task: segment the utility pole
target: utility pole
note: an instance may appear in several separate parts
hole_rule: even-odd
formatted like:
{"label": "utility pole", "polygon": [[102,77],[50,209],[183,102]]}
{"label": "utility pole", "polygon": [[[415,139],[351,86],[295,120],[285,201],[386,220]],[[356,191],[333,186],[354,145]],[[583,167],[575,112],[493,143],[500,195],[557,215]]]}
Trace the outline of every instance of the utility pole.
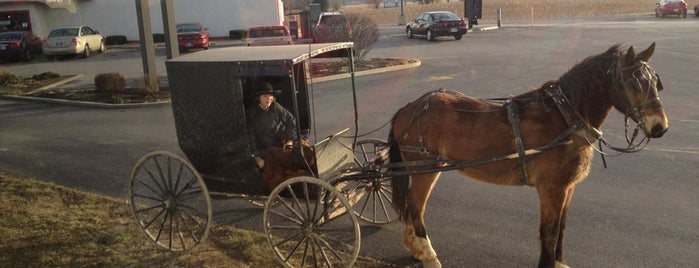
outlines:
{"label": "utility pole", "polygon": [[163,23],[165,34],[165,39],[167,59],[171,59],[179,56],[179,51],[177,35],[173,0],[161,0],[161,7]]}
{"label": "utility pole", "polygon": [[158,87],[153,88],[154,85],[158,85],[159,81],[157,76],[155,58],[155,50],[149,8],[149,0],[135,0],[137,15],[140,40],[140,45],[144,75],[144,80],[146,88],[150,90],[157,91]]}

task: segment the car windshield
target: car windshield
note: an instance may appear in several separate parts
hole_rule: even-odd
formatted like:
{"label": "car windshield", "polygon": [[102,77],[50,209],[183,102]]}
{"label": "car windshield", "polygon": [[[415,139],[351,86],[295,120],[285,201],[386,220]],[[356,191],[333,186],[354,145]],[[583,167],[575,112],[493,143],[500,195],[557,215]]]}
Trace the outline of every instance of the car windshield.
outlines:
{"label": "car windshield", "polygon": [[270,28],[272,29],[262,29],[254,30],[250,32],[250,37],[256,38],[257,37],[262,37],[281,36],[285,36],[287,35],[285,30],[283,29],[276,29]]}
{"label": "car windshield", "polygon": [[2,33],[4,34],[0,34],[0,41],[16,41],[20,40],[21,36],[21,34],[19,33]]}
{"label": "car windshield", "polygon": [[435,20],[456,20],[461,19],[452,13],[434,13],[433,16]]}
{"label": "car windshield", "polygon": [[343,25],[347,23],[347,18],[343,15],[327,15],[321,17],[321,24],[332,25]]}
{"label": "car windshield", "polygon": [[78,28],[63,28],[61,29],[56,29],[52,31],[51,32],[48,37],[50,38],[54,37],[73,36],[77,36],[78,34]]}
{"label": "car windshield", "polygon": [[180,24],[182,25],[177,25],[177,31],[178,33],[185,32],[197,32],[201,30],[201,28],[199,25],[195,24]]}

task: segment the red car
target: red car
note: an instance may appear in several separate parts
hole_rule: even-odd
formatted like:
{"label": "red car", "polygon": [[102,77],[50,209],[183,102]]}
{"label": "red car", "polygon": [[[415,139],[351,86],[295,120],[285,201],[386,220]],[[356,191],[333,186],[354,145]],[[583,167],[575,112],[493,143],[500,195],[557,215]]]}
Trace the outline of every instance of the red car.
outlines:
{"label": "red car", "polygon": [[190,49],[197,48],[209,49],[209,35],[207,29],[200,23],[178,23],[176,27],[178,39],[178,46],[180,51],[185,52]]}
{"label": "red car", "polygon": [[664,17],[667,15],[676,15],[685,18],[687,17],[687,3],[683,0],[661,0],[656,4],[655,13],[656,17]]}

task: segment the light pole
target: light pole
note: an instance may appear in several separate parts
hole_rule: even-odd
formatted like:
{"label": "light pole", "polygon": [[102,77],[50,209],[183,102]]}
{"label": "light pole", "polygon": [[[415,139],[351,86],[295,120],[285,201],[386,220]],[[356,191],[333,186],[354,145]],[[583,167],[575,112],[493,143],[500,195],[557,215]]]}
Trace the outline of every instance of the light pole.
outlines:
{"label": "light pole", "polygon": [[401,12],[399,18],[398,25],[401,26],[406,24],[406,22],[404,12],[404,0],[399,0],[401,5]]}

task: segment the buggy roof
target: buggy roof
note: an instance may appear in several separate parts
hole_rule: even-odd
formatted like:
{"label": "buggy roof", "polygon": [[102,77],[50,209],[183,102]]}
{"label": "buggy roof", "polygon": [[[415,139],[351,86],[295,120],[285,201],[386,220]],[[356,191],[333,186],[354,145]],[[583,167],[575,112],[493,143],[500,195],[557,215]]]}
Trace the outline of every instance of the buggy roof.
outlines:
{"label": "buggy roof", "polygon": [[241,64],[249,63],[252,65],[258,65],[262,62],[271,61],[290,61],[296,64],[316,56],[333,51],[346,49],[354,47],[352,42],[342,42],[340,43],[299,44],[295,45],[267,46],[252,47],[244,46],[239,46],[207,50],[189,54],[168,60],[170,62],[237,62]]}

